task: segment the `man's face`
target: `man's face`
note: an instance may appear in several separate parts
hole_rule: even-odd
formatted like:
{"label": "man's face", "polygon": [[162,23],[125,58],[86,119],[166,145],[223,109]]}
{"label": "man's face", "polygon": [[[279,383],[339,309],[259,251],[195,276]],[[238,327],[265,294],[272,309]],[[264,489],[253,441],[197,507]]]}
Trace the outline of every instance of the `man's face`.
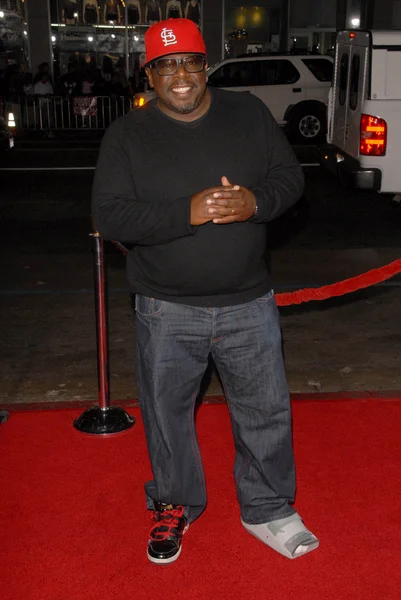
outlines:
{"label": "man's face", "polygon": [[[179,64],[176,73],[169,75],[160,75],[154,66],[145,70],[147,74],[150,86],[153,87],[158,97],[158,102],[160,110],[169,116],[178,120],[187,121],[192,121],[201,117],[207,110],[210,104],[210,96],[206,84],[206,63],[202,71],[193,73],[185,70],[183,64]],[[162,59],[178,59],[195,56],[191,54],[172,54]]]}

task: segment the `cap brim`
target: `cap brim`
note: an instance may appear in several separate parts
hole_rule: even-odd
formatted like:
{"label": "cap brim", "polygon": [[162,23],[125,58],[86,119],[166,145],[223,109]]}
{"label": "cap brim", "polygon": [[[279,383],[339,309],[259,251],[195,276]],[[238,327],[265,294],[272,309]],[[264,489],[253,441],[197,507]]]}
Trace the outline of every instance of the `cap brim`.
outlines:
{"label": "cap brim", "polygon": [[[166,56],[173,54],[173,52],[169,52],[164,54],[156,56],[142,65],[142,68],[146,68],[155,61]],[[206,54],[202,52],[198,52],[191,50],[180,50],[180,52],[174,53],[175,54],[195,54],[204,56],[206,59]]]}

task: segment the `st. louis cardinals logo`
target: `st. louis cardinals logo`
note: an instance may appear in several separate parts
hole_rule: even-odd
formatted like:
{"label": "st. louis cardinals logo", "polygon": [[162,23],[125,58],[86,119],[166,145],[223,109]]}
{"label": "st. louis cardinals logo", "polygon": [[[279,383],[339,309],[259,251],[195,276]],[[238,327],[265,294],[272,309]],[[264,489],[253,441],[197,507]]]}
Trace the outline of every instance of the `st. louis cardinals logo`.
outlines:
{"label": "st. louis cardinals logo", "polygon": [[165,47],[168,46],[172,45],[177,44],[177,39],[174,33],[171,29],[163,28],[163,29],[160,34],[163,41]]}

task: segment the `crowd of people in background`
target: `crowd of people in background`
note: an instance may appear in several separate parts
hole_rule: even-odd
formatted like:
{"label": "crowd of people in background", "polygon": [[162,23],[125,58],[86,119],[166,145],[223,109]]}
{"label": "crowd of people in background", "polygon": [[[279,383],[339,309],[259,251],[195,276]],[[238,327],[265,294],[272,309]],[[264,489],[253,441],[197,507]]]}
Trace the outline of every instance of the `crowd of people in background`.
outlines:
{"label": "crowd of people in background", "polygon": [[0,75],[0,96],[7,100],[11,100],[17,97],[32,96],[58,96],[69,98],[80,96],[104,96],[114,98],[131,98],[138,92],[143,90],[145,85],[144,74],[138,67],[133,76],[128,78],[125,71],[124,58],[120,59],[115,63],[106,55],[103,60],[102,68],[97,68],[93,60],[87,58],[79,62],[70,62],[59,77],[52,78],[49,63],[41,63],[36,74],[24,72],[18,64],[9,65]]}
{"label": "crowd of people in background", "polygon": [[[9,65],[0,75],[0,98],[3,106],[11,105],[18,121],[17,126],[26,129],[39,130],[42,138],[55,138],[54,129],[106,128],[112,121],[131,110],[133,95],[145,88],[145,72],[138,67],[133,77],[127,78],[125,70],[125,59],[113,60],[109,56],[104,57],[102,68],[97,68],[93,57],[85,56],[77,61],[70,61],[58,76],[56,67],[51,73],[49,64],[45,62],[40,64],[35,75],[25,71],[17,65]],[[82,97],[87,97],[88,101],[83,105]]]}

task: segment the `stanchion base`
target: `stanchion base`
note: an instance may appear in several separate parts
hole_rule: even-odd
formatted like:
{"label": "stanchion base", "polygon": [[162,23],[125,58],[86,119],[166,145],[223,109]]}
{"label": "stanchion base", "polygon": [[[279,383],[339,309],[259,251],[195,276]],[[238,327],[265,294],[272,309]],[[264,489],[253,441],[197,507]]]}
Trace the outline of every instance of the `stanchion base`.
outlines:
{"label": "stanchion base", "polygon": [[73,424],[76,429],[83,433],[98,435],[108,435],[122,432],[132,427],[135,423],[135,418],[119,407],[110,407],[103,409],[99,407],[94,407],[87,410],[75,420]]}
{"label": "stanchion base", "polygon": [[0,424],[6,423],[8,419],[9,415],[9,414],[7,410],[0,410]]}

